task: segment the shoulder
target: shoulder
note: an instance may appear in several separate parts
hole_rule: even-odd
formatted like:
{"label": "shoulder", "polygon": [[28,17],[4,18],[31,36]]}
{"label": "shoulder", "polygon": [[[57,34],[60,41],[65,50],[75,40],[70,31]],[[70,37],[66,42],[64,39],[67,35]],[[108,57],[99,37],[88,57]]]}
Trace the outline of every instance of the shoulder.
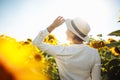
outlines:
{"label": "shoulder", "polygon": [[87,45],[85,45],[85,49],[87,50],[89,54],[96,56],[100,57],[98,56],[100,56],[98,50]]}
{"label": "shoulder", "polygon": [[89,46],[84,44],[85,48],[86,49],[87,49],[94,52],[98,52],[98,50]]}

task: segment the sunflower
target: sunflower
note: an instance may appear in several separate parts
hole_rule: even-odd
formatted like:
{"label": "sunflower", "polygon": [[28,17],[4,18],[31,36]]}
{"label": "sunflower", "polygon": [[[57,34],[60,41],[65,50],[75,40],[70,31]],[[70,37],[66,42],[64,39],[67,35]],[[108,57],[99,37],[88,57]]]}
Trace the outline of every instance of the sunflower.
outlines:
{"label": "sunflower", "polygon": [[[3,73],[7,74],[7,72],[5,73],[4,67],[9,69],[12,74],[13,72],[13,76],[15,75],[16,80],[50,80],[50,78],[46,75],[50,75],[47,73],[47,69],[48,65],[46,63],[45,58],[42,54],[41,50],[32,44],[32,40],[31,39],[27,39],[27,41],[19,41],[19,42],[15,39],[5,35],[0,35],[0,71],[1,70],[3,70],[2,73],[5,74]],[[5,76],[5,77],[9,76],[11,77],[10,79],[12,80],[12,75],[8,75],[10,74],[6,75]],[[5,64],[5,66],[1,66],[4,64]],[[1,62],[2,60],[3,62],[2,64]],[[3,77],[0,77],[1,78]],[[0,72],[1,73],[1,71]],[[1,74],[0,75],[1,76]]]}
{"label": "sunflower", "polygon": [[115,56],[119,56],[120,55],[120,51],[118,47],[113,47],[110,49]]}
{"label": "sunflower", "polygon": [[58,44],[58,41],[56,37],[54,36],[56,35],[51,34],[47,36],[44,40],[44,42],[45,42],[49,44],[56,45]]}
{"label": "sunflower", "polygon": [[115,39],[111,38],[110,37],[107,41],[108,44],[109,42],[109,44],[113,42],[117,42]]}
{"label": "sunflower", "polygon": [[34,57],[35,60],[38,61],[44,62],[45,60],[44,56],[40,54],[35,54]]}
{"label": "sunflower", "polygon": [[91,41],[90,44],[91,47],[98,49],[105,46],[105,45],[104,41],[98,41],[94,40],[96,41]]}

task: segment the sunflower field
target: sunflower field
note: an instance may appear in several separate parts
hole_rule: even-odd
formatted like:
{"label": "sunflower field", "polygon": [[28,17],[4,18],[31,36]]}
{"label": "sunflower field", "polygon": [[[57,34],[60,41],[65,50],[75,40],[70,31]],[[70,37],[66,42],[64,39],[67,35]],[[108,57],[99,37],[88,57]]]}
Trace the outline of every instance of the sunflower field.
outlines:
{"label": "sunflower field", "polygon": [[[43,51],[42,51],[32,44],[32,40],[30,39],[25,40],[27,41],[18,41],[15,39],[5,35],[0,35],[0,80],[59,80],[59,76],[58,69],[56,63],[54,59],[55,58],[50,55],[49,55]],[[101,57],[101,64],[102,64],[101,68],[101,72],[102,80],[119,80],[120,78],[120,40],[117,40],[110,38],[108,40],[104,40],[101,38],[100,38],[97,40],[91,37],[89,43],[86,44],[98,50]],[[44,41],[45,42],[52,45],[58,45],[59,43],[59,42],[55,36],[50,34],[50,35],[47,36]],[[101,37],[103,35],[98,35],[98,37]],[[62,45],[65,46],[66,46],[66,44]]]}
{"label": "sunflower field", "polygon": [[101,64],[102,64],[101,68],[101,72],[102,80],[119,80],[120,78],[120,40],[117,40],[110,38],[106,41],[101,39],[99,40],[92,39],[89,43],[88,45],[94,48],[98,49],[98,51],[101,57]]}

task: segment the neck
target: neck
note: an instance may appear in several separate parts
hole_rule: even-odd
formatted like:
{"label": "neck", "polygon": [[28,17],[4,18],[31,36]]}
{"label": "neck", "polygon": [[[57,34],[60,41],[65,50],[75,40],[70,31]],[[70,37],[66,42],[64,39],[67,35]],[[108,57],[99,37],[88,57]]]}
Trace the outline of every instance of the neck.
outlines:
{"label": "neck", "polygon": [[72,44],[83,44],[83,41],[80,41],[74,40],[73,39]]}

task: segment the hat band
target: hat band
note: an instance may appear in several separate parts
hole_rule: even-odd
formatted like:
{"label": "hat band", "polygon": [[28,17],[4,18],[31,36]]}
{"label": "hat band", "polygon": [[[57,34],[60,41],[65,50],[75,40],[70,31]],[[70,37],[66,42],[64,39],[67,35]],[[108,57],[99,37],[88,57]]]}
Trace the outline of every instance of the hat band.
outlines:
{"label": "hat band", "polygon": [[71,22],[71,23],[73,27],[78,34],[83,37],[85,37],[87,36],[83,34],[76,26],[73,21],[72,19]]}

